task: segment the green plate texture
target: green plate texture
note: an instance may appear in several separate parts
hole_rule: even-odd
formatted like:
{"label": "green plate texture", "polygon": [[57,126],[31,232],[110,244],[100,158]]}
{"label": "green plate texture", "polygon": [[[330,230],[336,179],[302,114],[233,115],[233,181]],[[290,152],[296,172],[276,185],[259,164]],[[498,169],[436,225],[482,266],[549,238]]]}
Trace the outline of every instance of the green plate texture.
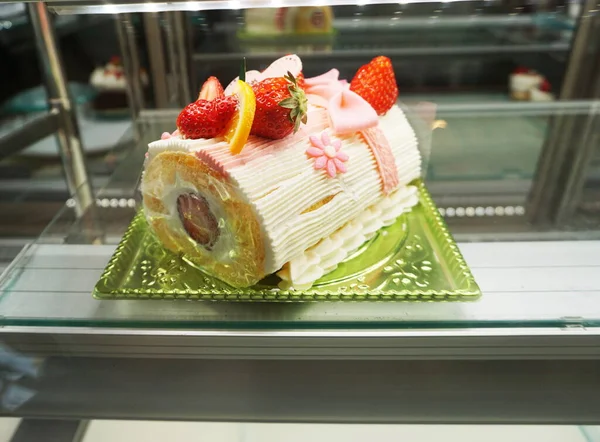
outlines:
{"label": "green plate texture", "polygon": [[462,301],[478,299],[481,293],[457,246],[424,185],[418,182],[420,202],[412,211],[399,217],[393,225],[382,229],[334,270],[320,279],[309,290],[280,290],[277,285],[280,279],[272,274],[254,286],[246,288],[234,288],[188,263],[184,258],[165,249],[149,229],[142,212],[137,214],[122,239],[94,290],[94,297],[102,299],[174,299],[228,301],[307,302],[314,301]]}

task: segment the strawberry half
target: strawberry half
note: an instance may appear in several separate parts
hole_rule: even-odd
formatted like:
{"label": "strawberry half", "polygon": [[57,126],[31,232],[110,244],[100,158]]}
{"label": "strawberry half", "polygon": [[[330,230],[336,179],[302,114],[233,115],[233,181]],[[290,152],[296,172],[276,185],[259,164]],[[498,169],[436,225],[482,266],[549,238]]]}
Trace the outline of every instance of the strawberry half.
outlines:
{"label": "strawberry half", "polygon": [[224,96],[224,92],[223,88],[221,84],[217,78],[212,76],[207,79],[203,85],[199,94],[198,99],[211,100]]}
{"label": "strawberry half", "polygon": [[551,90],[551,86],[550,82],[546,79],[544,77],[544,79],[540,85],[539,88],[540,91],[545,92],[550,92]]}
{"label": "strawberry half", "polygon": [[388,57],[380,56],[375,58],[369,63],[361,67],[357,72],[351,82],[350,89],[364,99],[374,108],[378,115],[384,115],[395,103],[398,96],[398,90],[391,60]]}
{"label": "strawberry half", "polygon": [[299,86],[295,77],[289,72],[284,77],[268,78],[252,86],[256,100],[256,109],[251,134],[272,139],[280,139],[298,130],[301,123],[307,123],[307,99],[303,91]]}

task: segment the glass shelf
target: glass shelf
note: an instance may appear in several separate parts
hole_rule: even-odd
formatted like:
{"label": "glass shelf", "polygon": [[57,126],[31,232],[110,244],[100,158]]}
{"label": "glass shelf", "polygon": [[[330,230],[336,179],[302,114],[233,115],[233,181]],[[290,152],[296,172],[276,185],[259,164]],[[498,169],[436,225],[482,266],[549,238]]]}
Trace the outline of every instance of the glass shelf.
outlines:
{"label": "glass shelf", "polygon": [[378,55],[385,54],[394,60],[396,77],[404,92],[436,89],[458,91],[505,90],[507,73],[520,64],[531,66],[550,76],[551,84],[559,84],[562,65],[569,52],[572,33],[564,30],[569,20],[563,13],[552,14],[552,20],[544,13],[512,14],[508,6],[492,2],[481,8],[470,9],[461,3],[445,3],[438,8],[435,3],[335,7],[331,33],[317,36],[291,33],[276,35],[249,32],[248,18],[244,16],[244,11],[220,11],[216,23],[210,11],[187,15],[188,23],[193,39],[190,62],[194,67],[193,83],[196,87],[209,75],[228,77],[236,74],[240,58],[245,57],[250,65],[259,70],[265,68],[276,54],[297,53],[304,61],[305,76],[313,76],[333,68],[339,69],[341,78],[350,78],[361,64]]}
{"label": "glass shelf", "polygon": [[[441,329],[600,326],[600,262],[600,242],[597,230],[578,230],[576,225],[569,231],[553,232],[557,241],[517,241],[501,223],[510,216],[488,216],[498,233],[497,242],[459,242],[462,252],[483,292],[480,301],[465,303],[357,303],[251,304],[219,302],[146,301],[100,301],[92,298],[91,291],[136,211],[137,185],[148,142],[157,139],[162,132],[173,129],[176,111],[158,111],[144,113],[137,125],[141,137],[117,169],[107,186],[97,192],[96,204],[77,220],[70,200],[37,241],[25,249],[0,280],[0,325],[93,327],[239,329],[413,329],[418,328]],[[439,99],[438,116],[442,114],[449,124],[439,139],[434,134],[429,170],[438,168],[437,152],[449,139],[460,147],[459,139],[478,144],[473,134],[465,133],[460,123],[465,117],[470,120],[469,127],[478,128],[478,121],[495,120],[500,127],[502,118],[514,119],[515,115],[539,125],[540,137],[544,126],[553,116],[586,115],[595,102],[463,104],[459,102],[445,103]],[[506,140],[492,140],[486,145],[482,137],[481,151],[498,149],[494,142],[506,144]],[[499,178],[494,172],[482,177],[492,183]],[[561,240],[579,232],[581,241]],[[457,159],[470,160],[464,153],[456,152]],[[510,182],[511,175],[499,176],[503,181]],[[444,200],[444,194],[434,195],[434,199]]]}
{"label": "glass shelf", "polygon": [[[146,1],[122,0],[110,4],[97,0],[50,0],[45,2],[52,9],[59,14],[108,14],[138,12],[183,11],[213,10],[228,9],[234,10],[256,8],[270,8],[274,5],[273,0],[215,0],[177,1],[165,2],[161,0]],[[287,7],[306,6],[306,0],[277,0],[277,7]],[[319,2],[319,5],[328,5],[332,6],[343,5],[355,5],[357,0],[327,0]],[[378,0],[377,4],[398,4],[398,0]],[[404,4],[415,3],[420,3],[420,1],[406,0]],[[452,2],[460,2],[469,0],[452,0]]]}

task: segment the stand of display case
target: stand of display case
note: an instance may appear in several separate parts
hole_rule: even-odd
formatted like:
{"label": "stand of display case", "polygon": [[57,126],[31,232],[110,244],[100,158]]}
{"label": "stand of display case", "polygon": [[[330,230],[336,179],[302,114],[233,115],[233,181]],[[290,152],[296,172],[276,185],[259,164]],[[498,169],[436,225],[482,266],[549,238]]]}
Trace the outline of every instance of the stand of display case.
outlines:
{"label": "stand of display case", "polygon": [[74,105],[67,88],[67,84],[55,38],[52,18],[44,2],[29,3],[28,11],[34,34],[48,96],[49,108],[48,112],[27,122],[23,126],[0,138],[0,159],[8,156],[52,134],[56,134],[65,177],[69,191],[73,197],[79,212],[82,213],[93,201],[92,189],[88,177]]}
{"label": "stand of display case", "polygon": [[[79,217],[71,200],[37,241],[25,248],[0,279],[0,338],[4,346],[4,363],[20,376],[13,383],[32,392],[12,413],[21,416],[67,418],[191,419],[295,422],[600,423],[600,407],[594,393],[600,385],[600,336],[599,269],[600,243],[591,231],[586,241],[459,243],[462,251],[484,294],[479,301],[462,303],[409,302],[247,303],[167,301],[94,300],[91,291],[136,211],[137,179],[148,143],[172,124],[173,112],[142,114],[138,129],[143,137],[117,170],[106,187],[98,191],[96,202]],[[116,188],[129,194],[128,198],[110,197]]]}

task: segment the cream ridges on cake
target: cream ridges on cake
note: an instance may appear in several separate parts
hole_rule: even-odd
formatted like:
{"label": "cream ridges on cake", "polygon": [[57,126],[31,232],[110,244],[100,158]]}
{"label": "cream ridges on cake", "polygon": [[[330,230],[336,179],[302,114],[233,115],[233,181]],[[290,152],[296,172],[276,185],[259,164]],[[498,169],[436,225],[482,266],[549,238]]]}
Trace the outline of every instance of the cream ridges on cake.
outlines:
{"label": "cream ridges on cake", "polygon": [[[146,217],[163,244],[171,250],[183,253],[190,261],[233,286],[250,286],[267,275],[278,271],[283,280],[282,287],[305,288],[334,268],[380,228],[391,223],[402,213],[417,203],[416,188],[407,185],[420,176],[421,161],[414,132],[401,109],[394,105],[382,116],[368,114],[354,115],[358,122],[373,119],[369,126],[353,131],[354,123],[345,125],[351,129],[340,133],[336,118],[351,114],[343,104],[353,102],[353,93],[342,82],[341,99],[309,99],[307,122],[294,134],[278,140],[271,140],[251,135],[240,153],[235,155],[223,139],[184,139],[177,134],[150,144],[142,186]],[[307,92],[312,89],[308,78]],[[334,101],[342,104],[334,109]]]}
{"label": "cream ridges on cake", "polygon": [[[373,155],[359,134],[340,136],[342,151],[348,155],[347,172],[336,179],[330,179],[320,170],[316,170],[305,151],[310,147],[309,132],[330,131],[323,110],[315,107],[309,113],[309,125],[290,139],[276,141],[251,138],[240,155],[231,155],[227,143],[216,140],[186,140],[175,138],[157,141],[150,145],[147,174],[151,174],[174,170],[174,175],[167,183],[144,180],[142,190],[147,197],[153,197],[163,201],[166,213],[156,212],[146,203],[146,212],[152,223],[163,219],[172,230],[182,229],[175,197],[183,193],[197,194],[206,199],[211,210],[220,221],[221,232],[213,250],[201,252],[234,267],[236,259],[228,255],[229,250],[236,250],[236,213],[230,218],[219,200],[235,199],[250,208],[247,214],[261,227],[251,242],[256,244],[256,259],[263,258],[262,270],[251,276],[252,283],[282,268],[284,264],[296,257],[358,216],[366,209],[383,199],[379,175]],[[420,176],[420,157],[414,132],[400,109],[395,107],[380,119],[380,127],[390,142],[401,187]],[[181,171],[189,166],[174,153],[188,154],[190,164],[206,165],[215,176],[207,188],[200,187],[198,182],[188,179]]]}
{"label": "cream ridges on cake", "polygon": [[400,188],[387,197],[369,207],[339,229],[285,264],[283,268],[277,274],[283,281],[278,285],[283,289],[309,289],[315,281],[333,270],[356,251],[364,242],[370,239],[383,227],[393,224],[400,215],[411,210],[418,202],[418,192],[416,186],[408,186]]}

